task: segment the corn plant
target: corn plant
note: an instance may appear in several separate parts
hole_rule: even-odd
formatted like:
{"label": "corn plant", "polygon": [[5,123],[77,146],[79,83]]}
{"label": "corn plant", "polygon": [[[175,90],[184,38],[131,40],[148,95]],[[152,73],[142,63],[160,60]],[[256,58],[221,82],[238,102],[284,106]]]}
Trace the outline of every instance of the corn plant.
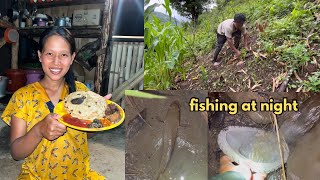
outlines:
{"label": "corn plant", "polygon": [[145,22],[144,27],[145,37],[145,44],[147,47],[144,54],[145,66],[145,89],[168,89],[172,84],[173,79],[177,73],[181,73],[184,77],[185,71],[182,67],[182,58],[185,52],[184,48],[185,44],[183,37],[183,33],[181,28],[173,24],[172,21],[166,22],[165,23],[151,13],[156,7],[161,6],[165,7],[165,8],[171,18],[171,10],[169,6],[170,2],[166,0],[164,4],[154,4],[148,7],[145,11]]}

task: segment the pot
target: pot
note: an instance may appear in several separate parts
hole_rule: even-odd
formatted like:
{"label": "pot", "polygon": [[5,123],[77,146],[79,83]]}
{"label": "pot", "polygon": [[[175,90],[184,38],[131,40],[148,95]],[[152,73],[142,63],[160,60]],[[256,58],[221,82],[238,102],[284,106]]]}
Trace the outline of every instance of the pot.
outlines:
{"label": "pot", "polygon": [[37,26],[46,26],[46,24],[48,20],[47,18],[35,18],[34,20],[34,24],[37,24]]}
{"label": "pot", "polygon": [[65,18],[58,18],[57,20],[56,18],[55,25],[58,26],[66,26],[66,22]]}
{"label": "pot", "polygon": [[46,25],[48,21],[48,16],[44,14],[37,14],[35,18],[34,17],[34,21],[33,24],[37,24],[37,26],[46,26]]}
{"label": "pot", "polygon": [[26,80],[26,76],[24,71],[20,69],[8,69],[5,74],[8,78],[7,91],[11,92],[15,92],[15,91],[24,86],[25,86]]}
{"label": "pot", "polygon": [[19,39],[19,34],[16,29],[12,28],[8,28],[5,30],[4,37],[5,41],[8,43],[16,43]]}
{"label": "pot", "polygon": [[30,84],[41,80],[43,76],[44,72],[43,74],[42,68],[41,70],[37,70],[33,69],[34,70],[29,69],[31,70],[25,70],[26,74],[27,81],[26,84]]}

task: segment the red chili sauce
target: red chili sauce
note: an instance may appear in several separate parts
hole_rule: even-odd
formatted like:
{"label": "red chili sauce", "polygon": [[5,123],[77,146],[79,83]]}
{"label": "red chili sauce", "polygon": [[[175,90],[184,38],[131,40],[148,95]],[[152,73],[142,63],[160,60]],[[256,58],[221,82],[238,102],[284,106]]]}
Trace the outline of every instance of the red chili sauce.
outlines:
{"label": "red chili sauce", "polygon": [[87,128],[90,123],[90,121],[88,120],[83,120],[73,117],[69,114],[66,114],[62,116],[64,122],[65,122],[71,125],[79,127]]}

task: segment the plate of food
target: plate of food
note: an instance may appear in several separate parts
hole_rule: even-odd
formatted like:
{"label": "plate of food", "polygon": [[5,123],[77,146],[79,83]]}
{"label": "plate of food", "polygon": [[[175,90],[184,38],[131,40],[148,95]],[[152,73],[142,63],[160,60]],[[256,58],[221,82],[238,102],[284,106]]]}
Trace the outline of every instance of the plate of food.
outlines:
{"label": "plate of food", "polygon": [[124,110],[116,103],[110,100],[107,100],[103,97],[91,91],[77,91],[70,94],[62,101],[57,104],[54,109],[54,113],[58,114],[62,117],[58,121],[67,126],[78,130],[87,131],[102,131],[111,129],[116,127],[120,125],[124,121],[125,115]]}

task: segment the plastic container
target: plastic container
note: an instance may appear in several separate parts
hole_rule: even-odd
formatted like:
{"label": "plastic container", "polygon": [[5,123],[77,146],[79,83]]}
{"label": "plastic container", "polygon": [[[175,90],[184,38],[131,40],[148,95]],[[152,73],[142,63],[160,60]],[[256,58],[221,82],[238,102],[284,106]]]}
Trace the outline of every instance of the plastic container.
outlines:
{"label": "plastic container", "polygon": [[0,76],[0,98],[6,95],[5,94],[5,93],[7,85],[8,78],[5,76]]}
{"label": "plastic container", "polygon": [[43,75],[44,74],[42,70],[25,70],[26,74],[27,81],[26,84],[30,84],[38,81],[42,79]]}
{"label": "plastic container", "polygon": [[24,86],[25,86],[26,82],[26,76],[24,71],[20,69],[10,69],[5,72],[7,73],[5,73],[8,78],[7,91],[12,92],[14,92],[20,88]]}

